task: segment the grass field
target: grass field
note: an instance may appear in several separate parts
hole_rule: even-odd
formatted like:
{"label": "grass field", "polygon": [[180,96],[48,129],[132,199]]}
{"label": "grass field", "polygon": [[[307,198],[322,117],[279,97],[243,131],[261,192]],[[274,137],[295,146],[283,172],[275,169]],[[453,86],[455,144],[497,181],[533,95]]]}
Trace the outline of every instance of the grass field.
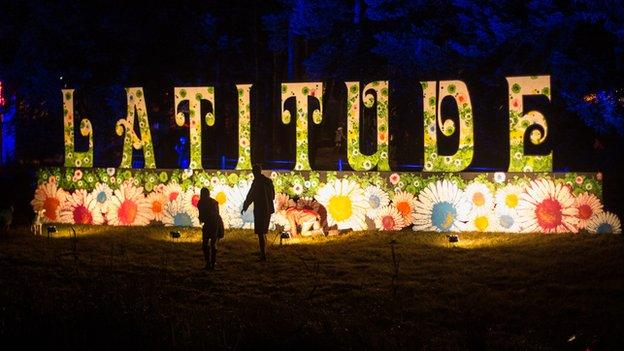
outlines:
{"label": "grass field", "polygon": [[458,247],[450,247],[444,234],[401,232],[393,234],[351,233],[338,237],[305,239],[280,246],[277,239],[269,249],[269,262],[257,262],[257,240],[251,231],[229,231],[220,243],[216,272],[204,272],[198,231],[183,231],[183,239],[172,243],[165,228],[76,227],[77,239],[69,238],[69,227],[61,227],[57,238],[34,237],[19,227],[0,241],[0,340],[4,346],[17,341],[22,346],[41,346],[66,349],[172,348],[194,349],[384,349],[581,349],[591,344],[594,349],[624,349],[624,244],[622,236],[556,235],[461,234]]}

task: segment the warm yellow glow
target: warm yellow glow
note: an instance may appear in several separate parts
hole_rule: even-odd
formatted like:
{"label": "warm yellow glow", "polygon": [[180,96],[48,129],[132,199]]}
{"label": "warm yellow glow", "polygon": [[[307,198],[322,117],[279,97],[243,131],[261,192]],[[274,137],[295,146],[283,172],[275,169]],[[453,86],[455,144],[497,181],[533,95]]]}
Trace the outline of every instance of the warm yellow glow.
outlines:
{"label": "warm yellow glow", "polygon": [[597,96],[596,95],[595,93],[590,93],[592,94],[585,95],[583,99],[587,102],[593,102],[595,101]]}

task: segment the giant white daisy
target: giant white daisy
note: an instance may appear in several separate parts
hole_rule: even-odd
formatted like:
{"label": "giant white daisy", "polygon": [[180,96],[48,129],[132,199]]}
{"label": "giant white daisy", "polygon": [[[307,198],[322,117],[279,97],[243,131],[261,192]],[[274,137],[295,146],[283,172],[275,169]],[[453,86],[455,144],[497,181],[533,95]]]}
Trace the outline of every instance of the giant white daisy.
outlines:
{"label": "giant white daisy", "polygon": [[493,208],[494,203],[492,194],[490,190],[486,184],[476,181],[474,181],[467,186],[464,192],[466,197],[470,202],[472,204],[473,212],[477,211],[481,213],[489,211]]}
{"label": "giant white daisy", "polygon": [[587,226],[587,230],[591,233],[604,234],[621,234],[621,223],[618,217],[614,214],[608,211],[604,211],[594,216],[589,222]]}
{"label": "giant white daisy", "polygon": [[382,207],[377,211],[374,220],[376,228],[383,231],[392,231],[399,230],[406,226],[405,222],[403,217],[395,207],[386,205]]}
{"label": "giant white daisy", "polygon": [[44,216],[44,220],[51,222],[58,221],[61,209],[67,199],[68,194],[62,189],[58,189],[56,182],[50,182],[39,185],[35,192],[34,199],[30,202],[35,212],[41,210],[45,210]]}
{"label": "giant white daisy", "polygon": [[516,212],[517,210],[521,195],[523,191],[522,187],[512,184],[508,184],[503,187],[498,189],[496,193],[495,199],[496,209],[498,211],[511,211]]}
{"label": "giant white daisy", "polygon": [[345,179],[336,179],[327,182],[324,186],[318,189],[315,198],[320,203],[327,209],[328,215],[328,223],[330,226],[337,225],[339,229],[345,229],[350,228],[354,230],[363,230],[367,228],[365,220],[366,211],[368,210],[369,204],[367,200],[364,196],[364,192],[356,182]]}
{"label": "giant white daisy", "polygon": [[405,226],[412,224],[414,221],[414,217],[413,212],[415,208],[416,199],[412,193],[400,191],[396,191],[392,199],[392,205],[397,209],[398,213],[402,216]]}
{"label": "giant white daisy", "polygon": [[574,232],[578,232],[578,209],[574,207],[574,198],[567,186],[560,184],[555,184],[552,180],[542,179],[538,179],[530,182],[526,189],[526,192],[521,194],[521,198],[518,207],[518,213],[520,217],[520,224],[525,232],[542,232],[547,233]]}
{"label": "giant white daisy", "polygon": [[184,193],[184,198],[188,203],[189,205],[194,207],[197,208],[200,197],[201,188],[196,187],[194,186],[190,186]]}
{"label": "giant white daisy", "polygon": [[165,207],[168,202],[168,198],[161,192],[155,191],[148,194],[147,199],[146,199],[149,205],[152,215],[153,219],[157,221],[163,221],[163,217],[165,213]]}
{"label": "giant white daisy", "polygon": [[113,191],[107,184],[98,182],[95,187],[91,194],[94,198],[97,211],[104,213],[108,212],[109,205],[113,195]]}
{"label": "giant white daisy", "polygon": [[150,205],[143,193],[143,187],[136,187],[130,182],[126,181],[118,189],[114,191],[114,195],[111,200],[109,210],[107,214],[108,223],[112,225],[147,225],[153,217]]}
{"label": "giant white daisy", "polygon": [[242,211],[244,201],[252,184],[244,182],[246,183],[240,183],[230,188],[227,197],[227,201],[225,207],[225,211],[227,214],[227,218],[230,228],[238,228],[253,229],[254,227],[253,206],[254,208],[253,202],[246,211],[241,214],[241,209]]}
{"label": "giant white daisy", "polygon": [[182,193],[174,200],[166,203],[162,221],[165,225],[185,227],[199,227],[200,225],[198,217],[198,209],[191,204],[186,198],[186,194]]}
{"label": "giant white daisy", "polygon": [[417,231],[438,231],[445,232],[462,230],[464,226],[464,222],[468,220],[468,215],[471,208],[471,203],[465,197],[464,193],[454,184],[447,180],[438,181],[429,184],[426,188],[421,191],[416,202],[414,218],[414,225],[413,229]]}
{"label": "giant white daisy", "polygon": [[87,193],[87,191],[83,189],[78,189],[68,197],[60,212],[60,221],[64,223],[79,224],[102,224],[104,221],[102,214],[99,210],[97,205],[97,201],[93,193]]}
{"label": "giant white daisy", "polygon": [[592,194],[586,192],[578,195],[575,199],[574,205],[578,210],[578,214],[577,216],[579,220],[578,224],[578,228],[582,229],[586,228],[591,219],[595,216],[603,212],[603,206],[599,198]]}
{"label": "giant white daisy", "polygon": [[369,208],[366,214],[369,218],[374,219],[376,216],[376,212],[385,206],[388,206],[390,201],[387,193],[382,190],[379,186],[374,185],[370,185],[364,189],[364,196],[369,204]]}
{"label": "giant white daisy", "polygon": [[163,187],[162,192],[168,200],[168,201],[172,201],[176,200],[179,195],[183,193],[182,187],[178,183],[174,182],[172,182],[167,185]]}

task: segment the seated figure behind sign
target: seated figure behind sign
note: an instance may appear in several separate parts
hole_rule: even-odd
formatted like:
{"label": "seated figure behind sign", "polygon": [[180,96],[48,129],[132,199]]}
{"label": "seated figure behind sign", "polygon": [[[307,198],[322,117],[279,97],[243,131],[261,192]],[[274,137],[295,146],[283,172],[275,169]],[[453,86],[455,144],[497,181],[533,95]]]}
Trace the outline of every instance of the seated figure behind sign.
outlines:
{"label": "seated figure behind sign", "polygon": [[293,237],[298,235],[298,227],[302,228],[300,234],[303,236],[310,236],[318,232],[321,227],[320,222],[320,215],[316,212],[310,209],[294,207],[290,207],[285,210],[284,215],[288,221],[292,238]]}
{"label": "seated figure behind sign", "polygon": [[[291,233],[293,233],[292,224],[292,220],[301,227],[301,235],[308,236],[315,234],[322,234],[327,235],[329,231],[327,220],[327,212],[324,206],[312,198],[304,198],[296,198],[294,206],[289,206],[285,214],[285,215],[289,221],[291,228]],[[296,226],[294,230],[296,231]]]}

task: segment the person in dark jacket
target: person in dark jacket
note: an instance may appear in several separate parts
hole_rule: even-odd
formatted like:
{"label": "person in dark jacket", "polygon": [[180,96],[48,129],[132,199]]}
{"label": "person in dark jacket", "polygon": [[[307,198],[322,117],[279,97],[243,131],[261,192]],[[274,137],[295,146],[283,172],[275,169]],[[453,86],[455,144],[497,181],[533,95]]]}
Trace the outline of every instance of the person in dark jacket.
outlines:
{"label": "person in dark jacket", "polygon": [[202,248],[206,264],[204,269],[209,270],[213,270],[216,262],[216,254],[217,250],[216,246],[218,239],[223,237],[224,231],[224,225],[219,213],[219,207],[218,202],[210,197],[210,192],[208,188],[202,188],[200,192],[200,198],[198,204],[199,216],[199,221],[203,223],[202,230]]}
{"label": "person in dark jacket", "polygon": [[262,170],[260,164],[255,164],[252,169],[254,180],[243,204],[242,214],[253,202],[254,206],[254,232],[258,235],[260,255],[260,260],[266,261],[266,233],[267,235],[271,215],[274,211],[274,203],[275,192],[272,180],[261,174]]}

